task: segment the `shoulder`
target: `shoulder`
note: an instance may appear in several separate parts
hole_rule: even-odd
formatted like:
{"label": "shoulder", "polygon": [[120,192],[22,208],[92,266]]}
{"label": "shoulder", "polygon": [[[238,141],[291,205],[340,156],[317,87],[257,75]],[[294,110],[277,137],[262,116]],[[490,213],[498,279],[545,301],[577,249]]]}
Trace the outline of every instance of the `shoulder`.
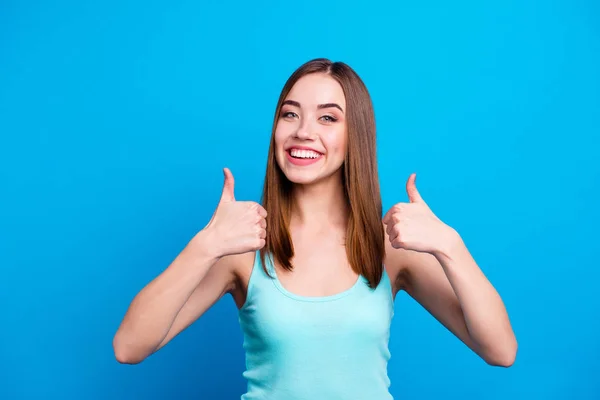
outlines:
{"label": "shoulder", "polygon": [[230,276],[236,280],[250,274],[254,264],[256,252],[246,252],[248,253],[237,254],[225,256],[221,258],[215,263],[214,267]]}
{"label": "shoulder", "polygon": [[385,248],[384,265],[391,282],[394,294],[405,289],[409,267],[409,256],[408,252],[402,249],[397,249],[393,248],[386,233],[385,236]]}
{"label": "shoulder", "polygon": [[409,250],[401,249],[397,249],[392,246],[387,233],[384,230],[385,244],[385,248],[384,265],[393,286],[394,293],[404,290],[406,291],[411,281],[412,271],[417,268],[425,262],[427,257],[425,254]]}
{"label": "shoulder", "polygon": [[218,260],[213,267],[213,269],[219,271],[219,273],[227,276],[228,285],[225,292],[230,294],[233,298],[235,303],[240,307],[244,303],[249,282],[255,262],[256,252],[249,252],[245,253],[225,256]]}
{"label": "shoulder", "polygon": [[254,265],[257,253],[253,251],[254,252],[249,252],[232,256],[230,262],[230,267],[232,271],[235,276],[237,281],[246,282],[248,281],[252,272]]}
{"label": "shoulder", "polygon": [[433,279],[437,279],[436,276],[439,275],[440,265],[436,258],[432,254],[410,250],[393,248],[386,232],[385,237],[385,251],[384,264],[393,286],[394,293],[401,291],[406,291],[410,293],[415,287],[416,282],[429,282]]}

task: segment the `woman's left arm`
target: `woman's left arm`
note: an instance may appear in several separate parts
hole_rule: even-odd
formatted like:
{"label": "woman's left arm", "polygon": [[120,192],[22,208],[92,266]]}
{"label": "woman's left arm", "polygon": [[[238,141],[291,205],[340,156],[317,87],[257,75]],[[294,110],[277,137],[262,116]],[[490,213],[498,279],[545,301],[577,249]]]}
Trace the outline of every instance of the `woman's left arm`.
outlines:
{"label": "woman's left arm", "polygon": [[489,364],[508,367],[514,363],[517,350],[517,342],[501,297],[478,266],[458,233],[438,219],[423,200],[417,191],[414,174],[408,179],[407,188],[410,203],[399,203],[392,207],[383,219],[388,237],[388,262],[399,264],[389,268],[399,273],[394,278],[395,282],[445,326]]}

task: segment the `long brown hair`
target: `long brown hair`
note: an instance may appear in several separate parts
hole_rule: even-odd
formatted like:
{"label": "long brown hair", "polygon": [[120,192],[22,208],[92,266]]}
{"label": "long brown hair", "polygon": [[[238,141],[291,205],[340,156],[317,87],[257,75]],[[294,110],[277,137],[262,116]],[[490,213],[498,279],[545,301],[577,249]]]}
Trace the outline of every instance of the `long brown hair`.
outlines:
{"label": "long brown hair", "polygon": [[349,216],[346,237],[346,251],[349,262],[353,270],[367,279],[371,288],[376,288],[382,277],[385,251],[381,201],[376,156],[376,132],[373,106],[368,90],[361,79],[353,69],[343,62],[334,62],[320,57],[307,62],[299,67],[289,78],[282,89],[276,108],[272,130],[266,172],[261,202],[268,213],[267,224],[266,245],[259,251],[265,273],[269,274],[265,262],[265,256],[270,253],[284,269],[292,270],[291,260],[294,255],[294,249],[289,230],[292,184],[285,176],[277,163],[275,155],[275,132],[282,105],[294,84],[303,76],[314,73],[325,73],[335,79],[342,87],[346,100],[346,115],[348,139],[348,150],[345,157],[342,176],[345,195],[349,210]]}

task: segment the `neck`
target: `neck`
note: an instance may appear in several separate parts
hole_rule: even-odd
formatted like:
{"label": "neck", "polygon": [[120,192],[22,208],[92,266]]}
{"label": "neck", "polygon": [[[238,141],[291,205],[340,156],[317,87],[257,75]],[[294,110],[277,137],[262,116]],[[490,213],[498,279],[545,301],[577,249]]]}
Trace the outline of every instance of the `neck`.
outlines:
{"label": "neck", "polygon": [[348,218],[348,208],[345,197],[340,172],[324,180],[313,184],[305,185],[295,185],[293,189],[293,197],[291,213],[291,227],[308,228],[318,230],[336,228],[345,230]]}

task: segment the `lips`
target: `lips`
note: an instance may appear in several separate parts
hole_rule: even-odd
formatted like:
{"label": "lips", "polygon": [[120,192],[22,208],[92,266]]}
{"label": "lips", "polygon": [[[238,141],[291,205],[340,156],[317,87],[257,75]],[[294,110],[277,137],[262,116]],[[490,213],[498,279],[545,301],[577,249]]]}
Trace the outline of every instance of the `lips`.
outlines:
{"label": "lips", "polygon": [[292,146],[284,150],[289,153],[290,152],[293,150],[305,150],[314,152],[320,154],[318,155],[322,155],[323,153],[312,148],[305,146]]}
{"label": "lips", "polygon": [[[296,166],[307,166],[313,164],[317,162],[323,158],[323,153],[317,151],[311,148],[303,146],[294,146],[286,149],[286,157],[290,163]],[[294,156],[291,155],[294,153]]]}

